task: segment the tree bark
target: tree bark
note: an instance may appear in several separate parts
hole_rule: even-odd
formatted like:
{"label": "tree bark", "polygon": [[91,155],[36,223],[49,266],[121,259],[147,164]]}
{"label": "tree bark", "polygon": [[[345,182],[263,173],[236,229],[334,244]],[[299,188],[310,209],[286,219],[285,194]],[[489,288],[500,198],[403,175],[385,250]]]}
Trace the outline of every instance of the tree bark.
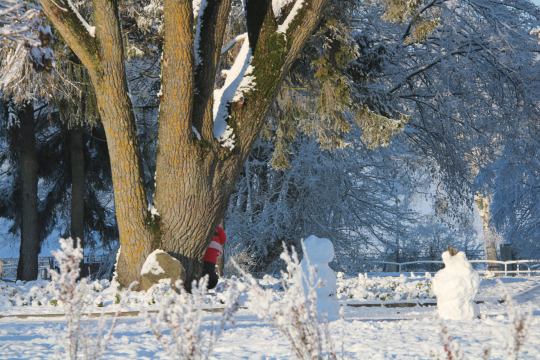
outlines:
{"label": "tree bark", "polygon": [[71,201],[71,236],[76,242],[79,238],[83,249],[85,245],[84,240],[84,167],[83,141],[82,136],[83,134],[81,128],[70,130],[71,167],[72,178]]}
{"label": "tree bark", "polygon": [[[487,259],[488,260],[498,261],[498,256],[496,246],[496,236],[493,232],[489,226],[489,222],[491,218],[490,206],[491,200],[489,196],[484,196],[478,193],[475,197],[475,203],[479,212],[482,221],[483,229],[483,233]],[[488,271],[499,271],[500,269],[498,263],[488,263]]]}
{"label": "tree bark", "polygon": [[[73,10],[61,9],[51,0],[41,0],[44,10],[68,44],[88,69],[95,89],[109,147],[121,248],[117,271],[121,284],[127,285],[133,280],[140,280],[140,269],[152,248],[160,247],[181,261],[187,273],[187,287],[201,275],[202,260],[216,228],[223,217],[237,178],[250,151],[261,130],[269,108],[274,100],[286,74],[317,25],[327,0],[306,0],[285,34],[278,33],[271,0],[248,0],[246,4],[249,40],[252,50],[256,88],[248,92],[242,100],[229,105],[230,125],[235,131],[236,146],[233,151],[221,147],[219,141],[213,137],[213,98],[214,74],[223,44],[223,37],[231,0],[208,0],[204,14],[200,32],[199,63],[195,63],[193,29],[192,0],[164,0],[164,46],[162,76],[162,99],[159,117],[159,140],[156,163],[155,207],[160,215],[149,216],[134,116],[128,93],[117,2],[113,0],[94,0],[95,38],[90,35]],[[200,131],[202,140],[193,139],[193,126]]]}
{"label": "tree bark", "polygon": [[27,281],[36,280],[38,275],[38,257],[40,250],[40,244],[38,222],[38,161],[36,147],[33,103],[27,103],[19,113],[21,146],[20,151],[20,160],[22,207],[21,240],[19,260],[17,271],[17,280],[23,280]]}
{"label": "tree bark", "polygon": [[93,2],[95,31],[95,38],[90,34],[75,13],[69,9],[60,9],[53,1],[45,0],[42,5],[47,15],[70,47],[88,70],[95,88],[98,106],[106,134],[111,164],[116,212],[121,248],[117,269],[117,279],[121,285],[127,286],[133,281],[140,283],[136,289],[141,289],[141,280],[140,271],[144,262],[151,251],[154,238],[149,219],[143,169],[133,110],[129,94],[125,70],[122,35],[120,27],[117,1],[97,0]]}

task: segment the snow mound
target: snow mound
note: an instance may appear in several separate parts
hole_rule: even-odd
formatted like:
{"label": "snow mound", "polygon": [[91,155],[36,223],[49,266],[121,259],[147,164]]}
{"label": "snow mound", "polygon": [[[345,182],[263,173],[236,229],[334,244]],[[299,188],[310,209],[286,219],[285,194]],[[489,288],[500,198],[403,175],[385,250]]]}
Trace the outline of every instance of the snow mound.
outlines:
{"label": "snow mound", "polygon": [[158,263],[156,255],[159,253],[166,253],[162,250],[158,249],[151,253],[147,258],[141,270],[141,276],[145,275],[146,274],[151,273],[155,275],[158,275],[162,273],[165,273],[164,269]]}
{"label": "snow mound", "polygon": [[[333,321],[339,319],[339,310],[340,306],[337,300],[336,293],[336,275],[332,269],[327,264],[334,259],[334,250],[332,242],[325,238],[319,238],[313,235],[304,240],[304,254],[306,255],[300,264],[307,280],[310,278],[309,270],[308,266],[314,267],[315,272],[313,281],[315,285],[320,279],[325,285],[315,289],[317,296],[317,310],[320,320],[324,319],[324,314],[328,316],[328,321]],[[306,292],[308,287],[304,286]]]}
{"label": "snow mound", "polygon": [[444,319],[458,320],[470,318],[476,318],[479,314],[479,309],[474,300],[479,288],[480,280],[478,273],[474,270],[463,252],[458,252],[455,256],[451,256],[449,252],[447,251],[442,254],[442,259],[446,267],[439,271],[433,279],[432,289],[437,298],[437,304],[439,316]]}

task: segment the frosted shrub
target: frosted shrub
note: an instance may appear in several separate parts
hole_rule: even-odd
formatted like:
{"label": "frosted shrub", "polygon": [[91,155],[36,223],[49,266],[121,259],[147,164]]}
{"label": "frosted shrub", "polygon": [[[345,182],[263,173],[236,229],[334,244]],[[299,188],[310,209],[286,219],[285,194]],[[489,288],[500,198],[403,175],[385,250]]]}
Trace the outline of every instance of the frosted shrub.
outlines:
{"label": "frosted shrub", "polygon": [[[198,284],[194,281],[192,287],[192,294],[186,293],[180,280],[176,282],[176,288],[180,289],[180,293],[170,290],[156,294],[160,307],[154,321],[147,311],[143,310],[146,321],[160,344],[168,354],[171,359],[195,360],[208,359],[212,352],[213,346],[217,341],[221,332],[228,323],[232,322],[233,316],[238,309],[240,294],[237,284],[231,284],[225,295],[225,305],[218,327],[212,322],[211,331],[203,331],[203,306],[206,293],[208,278],[204,277]],[[164,335],[162,330],[165,326],[170,332],[170,336]]]}
{"label": "frosted shrub", "polygon": [[[285,263],[294,280],[291,284],[287,281],[288,275],[282,271],[282,285],[284,289],[284,295],[282,301],[276,301],[270,289],[262,289],[253,277],[248,276],[251,287],[249,295],[248,309],[261,319],[268,322],[282,333],[290,343],[292,351],[298,359],[309,360],[324,359],[324,347],[326,347],[326,359],[337,359],[335,348],[330,333],[326,317],[321,325],[318,320],[316,288],[324,284],[320,282],[314,283],[315,268],[310,267],[309,280],[302,270],[294,247],[290,256],[284,244],[284,252],[279,256]],[[303,287],[307,286],[307,292]]]}
{"label": "frosted shrub", "polygon": [[513,360],[517,359],[521,347],[526,339],[532,319],[532,312],[530,311],[526,314],[515,306],[511,297],[508,293],[505,287],[501,281],[497,280],[502,289],[502,291],[507,309],[508,318],[510,330],[510,336],[506,338],[505,349],[506,360]]}
{"label": "frosted shrub", "polygon": [[443,323],[442,319],[436,316],[438,325],[440,330],[440,341],[444,348],[444,355],[438,355],[433,352],[431,354],[432,357],[441,360],[465,360],[466,358],[460,348],[458,343],[453,339],[449,332],[447,327]]}
{"label": "frosted shrub", "polygon": [[77,282],[80,272],[80,263],[83,258],[83,252],[79,241],[76,248],[73,247],[73,239],[59,239],[62,250],[52,252],[59,265],[60,272],[49,270],[52,280],[56,285],[55,290],[56,298],[63,307],[68,328],[67,333],[60,338],[60,345],[63,349],[62,355],[58,346],[56,350],[56,358],[73,359],[81,358],[88,359],[101,359],[110,339],[120,313],[121,306],[117,311],[110,328],[104,337],[105,319],[103,315],[99,320],[97,337],[90,336],[91,329],[90,312],[85,322],[81,321],[87,306],[92,304],[86,304],[87,286],[87,279],[84,278]]}
{"label": "frosted shrub", "polygon": [[[234,275],[239,276],[244,273],[245,274],[249,274],[251,270],[256,264],[255,258],[254,254],[251,254],[249,248],[243,247],[240,250],[241,244],[237,244],[236,246],[229,246],[227,249],[227,254],[228,260],[225,265],[224,270],[225,276],[232,276]],[[237,268],[241,269],[238,272]]]}

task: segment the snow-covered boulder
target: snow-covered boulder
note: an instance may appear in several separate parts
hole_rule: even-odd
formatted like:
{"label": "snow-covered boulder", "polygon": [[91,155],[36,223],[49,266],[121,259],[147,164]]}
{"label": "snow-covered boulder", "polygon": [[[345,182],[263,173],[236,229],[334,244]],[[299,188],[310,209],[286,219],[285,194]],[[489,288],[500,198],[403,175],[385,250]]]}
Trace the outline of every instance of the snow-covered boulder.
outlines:
{"label": "snow-covered boulder", "polygon": [[442,257],[445,267],[434,276],[432,283],[432,289],[437,298],[437,304],[439,316],[444,319],[460,320],[470,318],[476,318],[479,314],[479,309],[474,300],[479,288],[480,280],[478,273],[472,267],[464,253],[448,247],[449,251],[443,252]]}
{"label": "snow-covered boulder", "polygon": [[147,291],[154,285],[166,282],[173,287],[177,280],[182,280],[184,283],[186,278],[186,273],[181,263],[177,260],[162,250],[154,250],[147,258],[141,270],[142,281],[142,285],[145,291]]}
{"label": "snow-covered boulder", "polygon": [[[304,240],[305,255],[304,258],[300,264],[307,280],[309,277],[308,260],[310,266],[315,267],[315,274],[314,283],[316,284],[320,278],[324,284],[324,286],[316,288],[317,300],[317,309],[319,320],[323,320],[325,313],[328,317],[328,321],[333,321],[339,319],[339,310],[340,306],[336,297],[336,273],[327,265],[334,259],[334,250],[332,242],[325,238],[319,238],[313,235]],[[303,288],[307,291],[306,283]]]}

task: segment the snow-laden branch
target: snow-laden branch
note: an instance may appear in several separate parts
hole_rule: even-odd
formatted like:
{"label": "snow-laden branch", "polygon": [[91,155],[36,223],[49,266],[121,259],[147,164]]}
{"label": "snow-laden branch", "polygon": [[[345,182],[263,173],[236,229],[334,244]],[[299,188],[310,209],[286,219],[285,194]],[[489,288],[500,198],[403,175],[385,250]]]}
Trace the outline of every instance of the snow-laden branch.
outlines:
{"label": "snow-laden branch", "polygon": [[244,34],[239,35],[234,39],[230,41],[230,42],[226,47],[222,49],[221,54],[222,55],[224,54],[234,46],[237,42],[245,40],[247,37],[247,33],[242,33]]}
{"label": "snow-laden branch", "polygon": [[274,14],[274,15],[276,18],[280,17],[282,13],[282,9],[294,0],[272,0],[272,6]]}
{"label": "snow-laden branch", "polygon": [[71,0],[67,0],[69,5],[71,9],[76,15],[83,25],[88,32],[91,37],[95,37],[95,27],[88,24],[75,7]]}
{"label": "snow-laden branch", "polygon": [[241,99],[243,94],[254,87],[255,83],[255,76],[250,76],[254,69],[251,65],[252,54],[248,38],[246,37],[239,53],[231,69],[222,71],[223,75],[227,77],[224,86],[220,89],[214,90],[214,103],[213,107],[214,129],[214,137],[218,139],[223,146],[232,150],[234,147],[234,138],[233,129],[226,123],[229,116],[228,107],[230,103]]}
{"label": "snow-laden branch", "polygon": [[283,24],[279,25],[278,28],[277,32],[280,33],[285,34],[290,24],[294,19],[302,7],[304,3],[304,0],[297,0],[291,11],[283,23]]}

